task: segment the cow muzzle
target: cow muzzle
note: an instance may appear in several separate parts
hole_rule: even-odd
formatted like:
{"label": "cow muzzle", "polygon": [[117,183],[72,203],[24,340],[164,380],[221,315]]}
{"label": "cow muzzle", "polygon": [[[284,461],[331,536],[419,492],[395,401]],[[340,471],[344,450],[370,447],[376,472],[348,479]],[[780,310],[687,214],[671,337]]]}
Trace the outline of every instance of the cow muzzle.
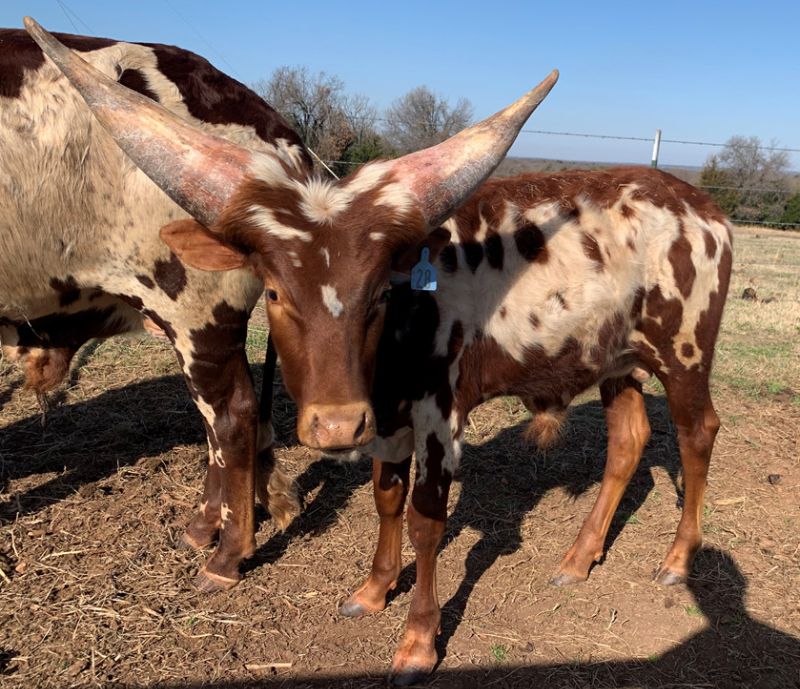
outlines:
{"label": "cow muzzle", "polygon": [[343,405],[319,405],[313,404],[306,407],[298,418],[297,429],[300,442],[308,447],[324,450],[346,449],[365,445],[374,439],[376,430],[375,418],[371,406],[366,401]]}

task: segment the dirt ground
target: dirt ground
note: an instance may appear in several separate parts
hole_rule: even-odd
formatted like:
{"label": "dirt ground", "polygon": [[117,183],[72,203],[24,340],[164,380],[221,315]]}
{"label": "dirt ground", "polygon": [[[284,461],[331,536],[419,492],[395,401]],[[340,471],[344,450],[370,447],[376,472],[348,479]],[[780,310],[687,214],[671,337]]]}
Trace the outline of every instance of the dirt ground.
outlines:
{"label": "dirt ground", "polygon": [[[594,502],[605,459],[605,426],[595,392],[576,401],[563,443],[542,455],[520,438],[528,414],[515,398],[494,399],[472,414],[464,460],[451,496],[449,527],[439,561],[439,593],[443,608],[439,666],[430,687],[715,687],[800,688],[800,235],[743,229],[737,235],[734,279],[718,351],[713,397],[723,423],[713,457],[705,508],[705,543],[688,584],[664,589],[650,578],[669,546],[679,518],[680,485],[677,449],[662,390],[655,383],[646,389],[653,438],[611,529],[606,556],[584,585],[556,589],[547,583]],[[258,554],[246,564],[243,582],[233,591],[202,596],[192,589],[192,577],[207,556],[174,547],[198,502],[207,458],[203,430],[168,347],[149,337],[89,344],[80,354],[69,383],[52,398],[46,421],[12,364],[0,363],[0,687],[134,686],[139,687],[381,687],[407,614],[414,573],[412,552],[407,545],[400,587],[384,613],[355,621],[338,616],[337,606],[367,574],[377,531],[367,463],[340,466],[296,445],[292,405],[281,392],[276,405],[279,457],[299,482],[306,509],[285,535],[277,532],[262,510],[258,526]],[[257,314],[250,339],[255,375],[260,378],[265,326]],[[745,286],[756,289],[756,301],[740,299]]]}

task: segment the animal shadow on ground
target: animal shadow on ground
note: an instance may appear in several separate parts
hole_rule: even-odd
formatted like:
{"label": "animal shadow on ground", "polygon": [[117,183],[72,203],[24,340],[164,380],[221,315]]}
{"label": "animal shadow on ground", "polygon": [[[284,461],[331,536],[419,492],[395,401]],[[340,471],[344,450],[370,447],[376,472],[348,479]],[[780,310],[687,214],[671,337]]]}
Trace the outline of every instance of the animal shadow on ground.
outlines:
{"label": "animal shadow on ground", "polygon": [[[676,687],[711,687],[718,689],[800,689],[800,639],[752,618],[744,605],[748,580],[730,556],[720,549],[708,548],[697,553],[693,576],[686,583],[707,623],[702,630],[662,654],[643,659],[585,662],[573,661],[524,665],[504,663],[483,668],[472,666],[462,669],[440,668],[426,685],[433,688],[462,689],[489,686],[499,689],[528,689],[533,686],[560,689],[672,689]],[[256,689],[363,689],[382,685],[381,676],[353,675],[292,677],[287,675],[249,680],[191,684],[157,685],[163,689]]]}
{"label": "animal shadow on ground", "polygon": [[[109,390],[84,401],[66,404],[66,388],[59,389],[51,396],[46,426],[38,413],[0,428],[0,491],[4,491],[10,481],[45,473],[58,474],[33,488],[18,492],[7,502],[0,504],[0,523],[7,523],[19,516],[31,514],[92,484],[113,475],[122,467],[133,465],[146,458],[158,457],[180,445],[199,445],[198,463],[206,467],[205,434],[201,418],[190,397],[182,376],[172,375],[148,380],[121,388]],[[300,495],[306,494],[321,484],[320,492],[284,534],[274,535],[247,566],[249,570],[259,564],[276,561],[290,541],[306,533],[321,534],[334,522],[337,512],[345,505],[356,488],[370,479],[368,466],[344,466],[325,460],[311,464],[298,480]],[[278,432],[278,444],[293,445],[295,408],[287,396],[276,388],[275,425]],[[73,385],[78,378],[80,363],[91,356],[90,345],[82,351],[70,379]],[[257,390],[260,386],[263,366],[252,366]],[[260,520],[266,519],[266,512],[259,511]]]}

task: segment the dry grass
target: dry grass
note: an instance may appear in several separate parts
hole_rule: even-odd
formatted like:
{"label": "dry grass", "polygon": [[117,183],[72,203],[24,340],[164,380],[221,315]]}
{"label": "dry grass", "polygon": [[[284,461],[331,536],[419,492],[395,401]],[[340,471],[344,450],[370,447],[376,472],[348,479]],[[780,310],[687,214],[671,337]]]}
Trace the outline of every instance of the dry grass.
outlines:
{"label": "dry grass", "polygon": [[[713,461],[705,510],[706,544],[691,584],[666,590],[648,579],[668,546],[677,523],[678,467],[673,432],[657,385],[647,395],[654,436],[614,523],[606,558],[584,585],[564,590],[546,584],[596,497],[604,459],[603,415],[593,393],[577,401],[562,445],[541,455],[520,441],[527,413],[515,398],[494,399],[472,414],[465,457],[451,500],[448,533],[439,563],[444,659],[433,686],[674,687],[791,687],[800,682],[800,529],[798,447],[798,299],[800,295],[800,239],[793,235],[743,229],[737,233],[734,280],[719,346],[714,395],[723,423]],[[207,554],[184,552],[173,547],[197,503],[205,465],[204,435],[169,349],[153,339],[111,341],[84,350],[70,385],[59,393],[43,430],[36,401],[21,392],[18,371],[0,363],[0,683],[4,687],[133,686],[380,686],[406,617],[414,568],[405,569],[397,595],[384,613],[362,620],[341,620],[335,606],[358,584],[369,568],[376,530],[368,467],[323,463],[293,442],[293,407],[283,394],[278,397],[279,455],[299,481],[308,507],[284,537],[262,515],[257,536],[259,547],[242,584],[232,592],[201,596],[193,591],[190,579]],[[255,317],[249,349],[257,376],[265,333],[262,316]],[[739,300],[746,285],[770,303]],[[414,561],[406,544],[404,561]]]}

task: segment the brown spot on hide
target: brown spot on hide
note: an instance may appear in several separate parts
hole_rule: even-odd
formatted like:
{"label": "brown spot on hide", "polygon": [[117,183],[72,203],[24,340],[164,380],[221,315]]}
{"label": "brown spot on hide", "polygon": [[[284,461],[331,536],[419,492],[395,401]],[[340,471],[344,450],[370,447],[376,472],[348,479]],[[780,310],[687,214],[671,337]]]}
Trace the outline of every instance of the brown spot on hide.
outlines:
{"label": "brown spot on hide", "polygon": [[[640,342],[634,345],[645,363],[654,371],[663,370],[658,358],[671,369],[682,365],[676,357],[673,348],[673,341],[681,326],[683,311],[683,302],[677,298],[666,299],[657,284],[647,293],[645,301],[645,313],[638,328],[646,337],[649,343],[645,348]],[[651,354],[655,349],[655,357]]]}
{"label": "brown spot on hide", "polygon": [[680,228],[680,234],[678,238],[672,245],[668,253],[668,260],[672,266],[676,284],[680,292],[684,298],[688,298],[691,293],[696,275],[696,269],[692,260],[691,251],[691,245],[685,234],[682,222]]}
{"label": "brown spot on hide", "polygon": [[473,274],[483,259],[484,252],[483,247],[480,243],[471,242],[463,245],[463,249],[465,258],[465,261]]}
{"label": "brown spot on hide", "polygon": [[694,356],[694,347],[691,343],[685,342],[681,346],[681,353],[685,358],[690,358]]}
{"label": "brown spot on hide", "polygon": [[128,68],[124,70],[118,80],[123,85],[159,103],[158,95],[150,89],[144,75],[140,70]]}
{"label": "brown spot on hide", "polygon": [[205,122],[216,124],[237,124],[253,127],[260,138],[269,143],[283,138],[289,145],[297,146],[303,163],[310,172],[312,161],[299,136],[277,112],[252,91],[239,82],[219,71],[203,58],[193,53],[171,46],[150,44],[156,54],[158,69],[176,84],[191,115]]}
{"label": "brown spot on hide", "polygon": [[636,290],[630,312],[630,316],[636,326],[641,322],[642,314],[642,309],[644,302],[646,291],[643,286],[639,286]]}
{"label": "brown spot on hide", "polygon": [[515,243],[519,252],[526,261],[543,263],[547,261],[547,253],[544,235],[536,225],[531,223],[520,228],[515,231],[514,236]]}
{"label": "brown spot on hide", "polygon": [[585,255],[595,264],[594,267],[596,271],[602,271],[604,267],[604,259],[596,238],[587,232],[583,232],[581,241]]}
{"label": "brown spot on hide", "polygon": [[504,258],[504,250],[501,236],[498,234],[492,234],[487,237],[484,243],[486,257],[489,265],[493,268],[502,271]]}
{"label": "brown spot on hide", "polygon": [[[212,312],[214,320],[201,328],[191,331],[190,336],[192,344],[192,362],[189,368],[189,376],[191,383],[207,403],[211,404],[218,416],[228,400],[227,396],[234,371],[238,374],[240,359],[237,355],[243,351],[246,336],[248,312],[233,308],[224,301],[214,306]],[[159,319],[153,318],[154,322],[165,330],[169,337],[169,331]]]}
{"label": "brown spot on hide", "polygon": [[52,278],[49,283],[51,287],[59,294],[59,305],[63,307],[76,302],[80,297],[80,291],[73,276],[67,276],[65,280],[61,280],[57,278]]}
{"label": "brown spot on hide", "polygon": [[607,361],[611,360],[616,352],[620,351],[627,340],[628,330],[626,320],[624,316],[621,312],[617,312],[603,323],[599,331],[597,344],[590,351],[590,359],[593,364],[598,367],[603,367]]}
{"label": "brown spot on hide", "polygon": [[718,272],[718,289],[711,294],[708,308],[700,314],[695,330],[695,341],[702,353],[702,363],[705,370],[710,370],[714,352],[714,346],[717,336],[727,295],[732,265],[732,252],[729,245],[725,245],[722,250]]}
{"label": "brown spot on hide", "polygon": [[149,276],[141,274],[137,274],[135,277],[142,285],[149,289],[152,289],[156,286],[154,282]]}
{"label": "brown spot on hide", "polygon": [[709,230],[705,229],[703,232],[703,237],[704,239],[706,256],[710,259],[714,258],[716,254],[717,245],[717,241],[713,235]]}
{"label": "brown spot on hide", "polygon": [[620,207],[620,212],[623,217],[628,220],[632,219],[632,218],[636,217],[636,211],[630,206],[626,204],[622,204]]}
{"label": "brown spot on hide", "polygon": [[505,305],[502,305],[499,310],[499,316],[503,319],[505,319],[507,314],[507,309]]}
{"label": "brown spot on hide", "polygon": [[540,320],[536,313],[532,312],[529,315],[529,320],[533,328],[538,328],[540,325]]}
{"label": "brown spot on hide", "polygon": [[568,304],[563,296],[560,292],[556,291],[550,295],[551,298],[557,301],[561,308],[565,310],[569,310]]}
{"label": "brown spot on hide", "polygon": [[177,298],[186,286],[187,280],[185,268],[179,259],[174,253],[170,252],[170,258],[166,261],[160,259],[155,262],[153,272],[155,281],[158,285],[174,302]]}
{"label": "brown spot on hide", "polygon": [[453,244],[449,244],[443,248],[439,255],[439,262],[445,272],[451,274],[457,270],[458,266],[458,261],[455,247]]}

